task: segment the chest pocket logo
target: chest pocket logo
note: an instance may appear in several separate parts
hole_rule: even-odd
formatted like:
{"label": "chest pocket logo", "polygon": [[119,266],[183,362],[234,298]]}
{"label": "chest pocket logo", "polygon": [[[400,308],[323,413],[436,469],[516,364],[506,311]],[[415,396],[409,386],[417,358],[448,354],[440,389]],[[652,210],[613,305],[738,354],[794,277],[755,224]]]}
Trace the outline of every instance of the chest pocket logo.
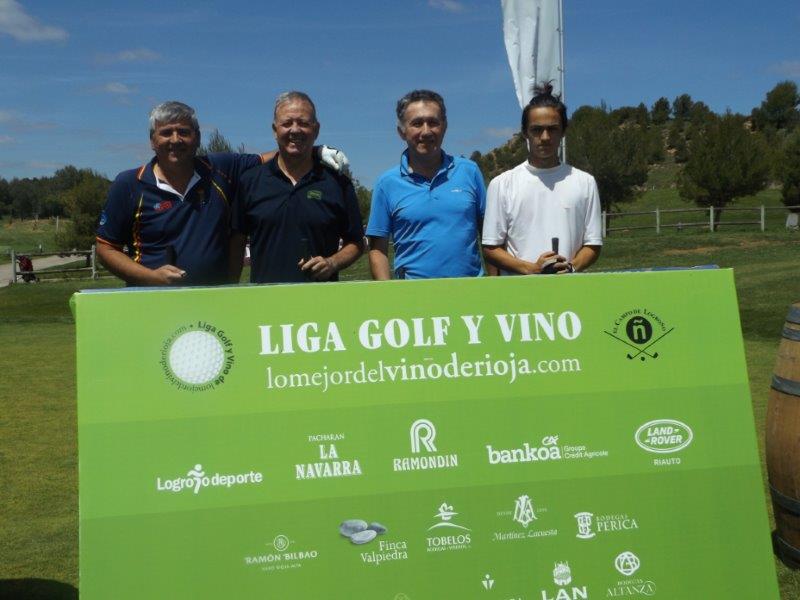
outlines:
{"label": "chest pocket logo", "polygon": [[323,196],[322,191],[318,190],[309,190],[307,193],[307,198],[310,199],[317,200],[321,200]]}
{"label": "chest pocket logo", "polygon": [[161,213],[166,211],[173,207],[173,201],[169,200],[165,200],[155,204],[153,208],[156,213]]}

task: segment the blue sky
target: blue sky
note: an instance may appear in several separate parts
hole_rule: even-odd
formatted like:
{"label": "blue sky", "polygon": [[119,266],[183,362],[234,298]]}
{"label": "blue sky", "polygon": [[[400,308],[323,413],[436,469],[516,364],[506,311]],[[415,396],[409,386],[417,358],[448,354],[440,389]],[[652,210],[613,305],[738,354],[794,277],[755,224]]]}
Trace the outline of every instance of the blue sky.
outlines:
{"label": "blue sky", "polygon": [[[273,97],[287,89],[301,89],[315,98],[322,127],[320,141],[346,150],[356,176],[369,188],[380,173],[397,161],[403,147],[394,130],[394,103],[409,89],[428,87],[444,95],[450,120],[445,146],[450,153],[468,155],[475,149],[486,151],[505,142],[517,126],[520,112],[503,46],[500,0],[306,1],[217,2],[201,0],[190,3],[169,0],[129,2],[0,0],[0,176],[7,178],[47,175],[66,164],[92,168],[111,177],[150,159],[146,117],[153,104],[174,98],[196,107],[203,131],[218,128],[232,143],[257,152],[275,147],[270,128]],[[781,79],[800,81],[800,4],[795,0],[776,0],[758,5],[740,0],[715,1],[679,0],[564,0],[565,26],[566,101],[570,109],[604,100],[611,108],[688,93],[720,112],[727,108],[748,114]]]}

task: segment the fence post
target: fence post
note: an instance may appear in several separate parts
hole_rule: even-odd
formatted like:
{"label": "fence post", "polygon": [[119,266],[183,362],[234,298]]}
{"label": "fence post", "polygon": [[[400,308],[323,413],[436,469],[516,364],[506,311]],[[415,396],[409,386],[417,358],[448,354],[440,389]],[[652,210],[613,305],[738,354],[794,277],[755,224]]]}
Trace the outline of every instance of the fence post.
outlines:
{"label": "fence post", "polygon": [[657,235],[660,235],[661,228],[660,213],[660,209],[656,207],[655,211],[656,225],[656,231]]}
{"label": "fence post", "polygon": [[765,230],[765,206],[762,204],[760,208],[760,221],[761,231],[764,232]]}
{"label": "fence post", "polygon": [[605,238],[607,237],[607,212],[603,210],[602,215],[602,237]]}
{"label": "fence post", "polygon": [[16,265],[17,265],[16,258],[16,251],[12,248],[10,252],[12,269],[12,274],[11,283],[16,283],[17,276]]}
{"label": "fence post", "polygon": [[709,207],[709,227],[711,232],[715,232],[714,225],[714,209],[713,205]]}
{"label": "fence post", "polygon": [[91,248],[91,262],[92,276],[91,274],[92,279],[97,279],[96,253],[96,244],[93,244]]}
{"label": "fence post", "polygon": [[59,232],[59,217],[58,215],[56,216],[55,231],[58,232]]}

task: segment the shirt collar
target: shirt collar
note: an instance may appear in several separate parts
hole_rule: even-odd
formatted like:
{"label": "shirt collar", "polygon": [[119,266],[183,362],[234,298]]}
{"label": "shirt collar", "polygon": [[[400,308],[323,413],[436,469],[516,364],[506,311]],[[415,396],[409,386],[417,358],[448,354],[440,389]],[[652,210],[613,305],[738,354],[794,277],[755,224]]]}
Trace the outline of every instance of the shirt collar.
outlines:
{"label": "shirt collar", "polygon": [[[141,167],[137,173],[137,179],[153,186],[157,186],[157,183],[153,168],[157,160],[155,155],[150,161]],[[195,173],[200,179],[204,179],[208,177],[212,174],[213,168],[207,157],[194,157],[194,169]],[[192,181],[195,180],[193,175]]]}
{"label": "shirt collar", "polygon": [[[320,160],[317,157],[315,151],[313,159],[313,165],[312,170],[301,179],[298,183],[309,178],[315,180],[321,178],[324,167]],[[274,157],[268,161],[265,165],[272,175],[288,180],[287,176],[280,169],[278,162],[278,156],[277,152]]]}
{"label": "shirt collar", "polygon": [[[454,163],[454,157],[442,151],[442,163],[438,172],[431,180],[435,179],[440,175],[453,167]],[[416,174],[410,169],[408,162],[408,151],[407,149],[401,154],[400,171],[402,176],[410,177]]]}

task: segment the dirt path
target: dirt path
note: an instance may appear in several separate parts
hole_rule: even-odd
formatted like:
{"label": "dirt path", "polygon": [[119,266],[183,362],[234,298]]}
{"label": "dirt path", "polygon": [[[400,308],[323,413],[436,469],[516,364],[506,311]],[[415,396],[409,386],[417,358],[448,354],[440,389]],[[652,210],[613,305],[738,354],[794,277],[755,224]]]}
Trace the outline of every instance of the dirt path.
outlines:
{"label": "dirt path", "polygon": [[[56,255],[43,257],[36,257],[32,258],[34,270],[38,270],[70,263],[81,260],[82,256],[69,256],[63,257]],[[0,287],[4,287],[10,284],[12,276],[12,263],[0,265]]]}

